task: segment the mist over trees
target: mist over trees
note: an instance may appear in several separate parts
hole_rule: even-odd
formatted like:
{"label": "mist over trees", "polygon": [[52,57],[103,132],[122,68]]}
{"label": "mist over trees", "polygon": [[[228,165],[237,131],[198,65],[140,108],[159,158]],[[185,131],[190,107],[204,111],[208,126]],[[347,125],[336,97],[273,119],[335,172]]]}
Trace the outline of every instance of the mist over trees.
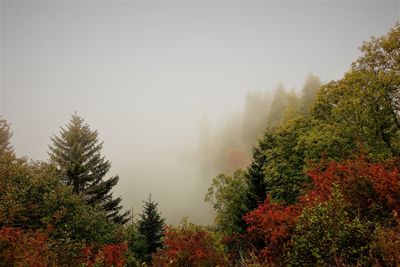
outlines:
{"label": "mist over trees", "polygon": [[207,179],[216,173],[221,172],[232,174],[236,168],[244,168],[249,166],[254,147],[261,138],[266,130],[274,129],[287,122],[302,116],[307,116],[310,111],[310,107],[316,97],[321,84],[320,79],[313,74],[309,74],[306,78],[303,86],[301,92],[296,92],[295,87],[289,90],[285,89],[283,83],[279,83],[274,90],[258,91],[250,91],[246,96],[243,111],[227,117],[222,121],[218,123],[218,127],[212,128],[206,116],[201,120],[200,124],[198,153],[194,160],[200,161],[203,178]]}
{"label": "mist over trees", "polygon": [[111,165],[101,154],[102,144],[96,131],[92,131],[82,118],[74,114],[68,126],[52,139],[49,161],[34,161],[24,157],[17,157],[10,142],[11,132],[10,126],[4,118],[0,120],[0,265],[9,266],[255,266],[400,266],[400,24],[396,24],[387,34],[364,43],[361,47],[361,55],[342,78],[323,84],[312,73],[307,77],[300,94],[279,84],[273,94],[260,92],[248,93],[243,112],[230,117],[217,129],[211,129],[206,117],[202,122],[199,140],[200,148],[195,158],[202,167],[205,175],[218,171],[204,199],[216,210],[215,225],[200,226],[183,219],[180,225],[166,225],[155,201],[150,197],[144,203],[142,212],[136,221],[121,211],[120,198],[113,198],[112,190],[118,181],[118,176],[106,177]]}
{"label": "mist over trees", "polygon": [[[220,174],[213,180],[206,199],[215,207],[217,230],[225,236],[233,236],[228,243],[229,250],[240,258],[244,250],[248,257],[240,261],[244,264],[256,263],[265,266],[313,266],[317,265],[326,266],[338,265],[353,266],[363,265],[394,266],[400,263],[398,242],[400,238],[400,227],[398,199],[400,193],[399,106],[400,84],[399,76],[400,27],[398,23],[388,34],[364,43],[361,48],[362,53],[342,79],[322,85],[317,77],[310,75],[306,80],[300,98],[291,92],[287,93],[281,85],[277,88],[269,113],[270,124],[254,148],[252,161],[248,167],[231,175]],[[239,181],[246,194],[226,193],[235,191]],[[224,220],[220,218],[231,218],[233,213],[237,219]],[[241,197],[241,205],[237,205],[236,197]],[[244,179],[238,179],[239,172]]]}

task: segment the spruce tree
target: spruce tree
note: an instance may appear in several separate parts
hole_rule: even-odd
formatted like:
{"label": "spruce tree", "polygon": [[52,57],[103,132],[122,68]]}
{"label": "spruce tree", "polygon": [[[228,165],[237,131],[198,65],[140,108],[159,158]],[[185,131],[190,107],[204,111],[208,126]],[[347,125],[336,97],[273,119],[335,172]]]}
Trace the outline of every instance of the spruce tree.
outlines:
{"label": "spruce tree", "polygon": [[258,145],[254,147],[253,152],[253,159],[251,163],[247,169],[246,177],[248,189],[246,197],[245,205],[248,211],[255,209],[259,204],[265,201],[267,194],[267,184],[265,180],[264,167],[270,159],[266,156],[265,151],[274,147],[275,143],[275,136],[272,130],[267,130],[264,134],[263,138],[259,141]]}
{"label": "spruce tree", "polygon": [[102,156],[100,152],[102,148],[103,142],[99,142],[97,131],[92,131],[82,118],[75,113],[72,117],[66,129],[61,127],[60,136],[52,136],[53,145],[49,147],[50,160],[56,165],[60,173],[62,181],[66,184],[72,187],[74,192],[83,195],[87,204],[99,207],[107,212],[108,218],[117,223],[125,223],[128,219],[129,211],[120,215],[121,205],[121,197],[113,198],[111,190],[118,182],[119,176],[113,176],[107,179],[105,177],[111,167],[111,163]]}
{"label": "spruce tree", "polygon": [[158,248],[162,247],[162,242],[163,232],[165,224],[165,219],[161,218],[160,212],[158,210],[158,204],[152,200],[151,196],[150,194],[148,200],[144,202],[142,213],[139,215],[140,217],[138,221],[138,230],[139,234],[145,245],[144,251],[144,255],[142,255],[143,260],[150,264],[151,261],[151,256]]}

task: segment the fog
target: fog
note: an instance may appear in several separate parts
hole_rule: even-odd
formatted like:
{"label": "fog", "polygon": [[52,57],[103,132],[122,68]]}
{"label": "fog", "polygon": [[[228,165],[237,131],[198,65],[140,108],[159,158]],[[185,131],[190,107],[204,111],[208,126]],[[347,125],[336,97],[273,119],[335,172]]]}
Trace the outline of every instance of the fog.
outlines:
{"label": "fog", "polygon": [[232,168],[213,163],[225,159],[218,149],[205,149],[222,140],[228,140],[226,150],[233,151],[240,145],[246,146],[245,151],[250,154],[251,145],[242,140],[243,119],[246,115],[245,104],[250,92],[258,99],[265,97],[265,104],[272,100],[272,92],[281,81],[288,88],[299,92],[309,72],[315,74],[324,82],[341,77],[360,53],[357,48],[373,35],[378,36],[387,32],[400,18],[399,1],[375,1],[333,2],[319,1],[301,2],[203,1],[198,2],[74,1],[69,2],[1,1],[1,96],[0,113],[12,124],[13,136],[12,141],[17,155],[46,161],[50,137],[69,121],[71,115],[75,110],[94,129],[98,129],[100,139],[104,142],[103,153],[112,163],[111,174],[119,174],[120,180],[114,191],[115,196],[122,196],[125,209],[133,208],[136,215],[149,192],[159,204],[160,210],[169,223],[177,223],[185,215],[194,223],[211,224],[213,219],[211,207],[204,202],[204,196],[212,178],[220,171],[230,172],[233,167],[244,167],[250,158],[248,153],[232,163]]}

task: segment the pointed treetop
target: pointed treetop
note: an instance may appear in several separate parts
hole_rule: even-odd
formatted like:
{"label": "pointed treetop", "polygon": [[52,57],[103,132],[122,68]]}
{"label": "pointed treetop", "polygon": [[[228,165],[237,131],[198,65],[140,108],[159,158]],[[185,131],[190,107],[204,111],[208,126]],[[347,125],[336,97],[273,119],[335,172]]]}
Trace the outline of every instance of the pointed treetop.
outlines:
{"label": "pointed treetop", "polygon": [[10,140],[12,136],[12,133],[10,129],[10,125],[1,115],[0,117],[0,153],[10,152],[12,151],[12,147],[10,143]]}
{"label": "pointed treetop", "polygon": [[99,207],[105,210],[110,218],[117,223],[124,223],[129,220],[128,216],[129,212],[126,212],[120,215],[119,213],[122,208],[121,202],[121,198],[114,198],[112,195],[112,188],[118,183],[119,179],[118,174],[107,179],[105,178],[112,164],[101,155],[101,151],[103,143],[99,141],[97,130],[93,131],[90,129],[89,125],[85,123],[83,118],[79,116],[75,111],[65,129],[61,127],[59,136],[54,135],[51,139],[53,143],[49,148],[50,159],[58,168],[62,180],[68,185],[72,187],[74,192],[83,195],[88,204]]}

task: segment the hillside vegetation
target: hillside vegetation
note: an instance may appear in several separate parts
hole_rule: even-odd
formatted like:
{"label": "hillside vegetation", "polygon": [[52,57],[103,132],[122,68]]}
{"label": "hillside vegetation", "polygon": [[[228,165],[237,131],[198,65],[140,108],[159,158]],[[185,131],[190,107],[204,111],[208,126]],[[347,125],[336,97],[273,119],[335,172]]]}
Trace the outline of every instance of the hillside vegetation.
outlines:
{"label": "hillside vegetation", "polygon": [[[245,111],[242,136],[219,148],[222,156],[209,155],[208,159],[215,160],[214,165],[222,166],[228,171],[215,176],[205,198],[214,208],[216,215],[214,226],[198,226],[184,218],[179,226],[166,226],[156,204],[150,196],[143,204],[143,210],[138,219],[132,219],[128,212],[122,210],[121,197],[115,197],[112,190],[119,180],[118,176],[107,177],[111,164],[101,155],[102,143],[82,118],[74,113],[69,124],[53,137],[49,152],[49,160],[45,162],[16,157],[11,143],[11,128],[5,119],[0,119],[0,266],[400,266],[400,25],[396,24],[386,35],[361,44],[361,55],[342,78],[322,85],[317,77],[309,75],[299,97],[294,91],[287,91],[281,86],[277,87],[274,98],[269,100],[262,94],[249,95]],[[201,151],[206,156],[217,151],[210,148]],[[201,163],[206,167],[211,166],[209,161]],[[244,167],[232,170],[237,164]],[[251,149],[251,157],[246,156]]]}

